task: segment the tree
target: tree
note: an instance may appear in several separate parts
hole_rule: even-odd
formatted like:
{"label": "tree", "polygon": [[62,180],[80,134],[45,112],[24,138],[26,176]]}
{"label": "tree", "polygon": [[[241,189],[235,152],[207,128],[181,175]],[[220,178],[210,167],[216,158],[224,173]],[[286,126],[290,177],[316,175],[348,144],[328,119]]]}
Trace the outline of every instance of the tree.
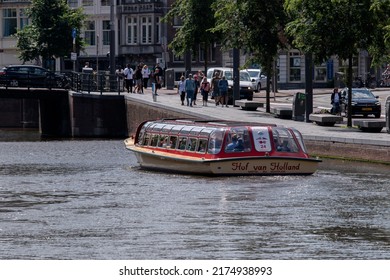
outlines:
{"label": "tree", "polygon": [[[86,16],[83,13],[82,9],[71,9],[68,5],[66,0],[33,0],[30,7],[27,11],[30,20],[30,24],[16,33],[17,40],[17,46],[20,50],[19,58],[24,62],[36,60],[40,64],[41,59],[45,61],[54,58],[68,56],[73,48],[72,29],[80,30]],[[78,31],[76,43],[80,48],[82,44]]]}
{"label": "tree", "polygon": [[371,9],[374,13],[378,27],[377,31],[374,37],[374,44],[370,46],[368,50],[370,54],[373,58],[373,65],[379,65],[390,60],[390,0],[374,0],[372,4]]}
{"label": "tree", "polygon": [[183,55],[190,51],[195,55],[198,51],[199,46],[202,47],[205,52],[205,72],[207,69],[209,45],[218,41],[217,36],[209,30],[214,27],[215,21],[210,8],[214,0],[177,0],[172,6],[163,20],[166,21],[173,21],[174,18],[180,18],[182,23],[180,28],[177,31],[173,40],[168,46],[173,49],[176,54]]}
{"label": "tree", "polygon": [[[341,59],[349,61],[347,77],[347,85],[349,89],[348,100],[348,108],[351,108],[352,76],[352,58],[361,50],[365,50],[374,45],[376,33],[378,35],[378,19],[371,8],[372,0],[325,0],[321,1],[313,0],[286,0],[285,5],[286,11],[291,15],[292,21],[287,24],[287,32],[294,37],[294,44],[305,53],[312,53],[314,56],[314,61],[319,63],[324,61],[333,55],[337,55]],[[348,110],[348,127],[352,127],[351,110]]]}
{"label": "tree", "polygon": [[213,6],[215,12],[216,22],[216,26],[214,30],[220,31],[223,35],[223,45],[232,48],[239,48],[251,53],[253,61],[261,65],[267,74],[266,105],[266,111],[270,113],[270,78],[273,73],[273,62],[277,55],[279,47],[283,45],[283,39],[284,17],[283,0],[216,0]]}

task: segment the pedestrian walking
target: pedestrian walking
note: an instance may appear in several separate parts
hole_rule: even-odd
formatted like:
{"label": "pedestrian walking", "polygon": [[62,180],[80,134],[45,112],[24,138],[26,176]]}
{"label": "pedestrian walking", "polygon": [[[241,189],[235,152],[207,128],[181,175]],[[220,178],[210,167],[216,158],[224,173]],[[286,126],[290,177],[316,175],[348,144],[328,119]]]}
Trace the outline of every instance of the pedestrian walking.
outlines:
{"label": "pedestrian walking", "polygon": [[127,64],[125,70],[124,68],[125,85],[126,88],[128,93],[132,93],[133,91],[133,79],[134,71],[131,67],[130,64]]}
{"label": "pedestrian walking", "polygon": [[186,96],[187,106],[193,107],[192,106],[194,96],[195,86],[196,88],[195,83],[192,77],[192,74],[189,74],[189,75],[185,82],[185,86]]}
{"label": "pedestrian walking", "polygon": [[150,70],[147,65],[144,65],[142,69],[143,84],[143,88],[146,89],[147,89],[148,85],[148,83],[150,76]]}
{"label": "pedestrian walking", "polygon": [[194,95],[193,104],[196,105],[197,95],[198,92],[200,87],[200,83],[199,78],[197,74],[196,74],[192,77],[194,77],[195,87]]}
{"label": "pedestrian walking", "polygon": [[225,76],[222,76],[222,79],[218,81],[218,86],[220,93],[220,101],[222,105],[223,108],[225,104],[226,107],[228,107],[228,81],[227,81]]}
{"label": "pedestrian walking", "polygon": [[341,94],[338,90],[338,88],[334,88],[333,93],[331,95],[331,102],[332,106],[331,113],[337,115],[341,115],[340,105],[341,99]]}
{"label": "pedestrian walking", "polygon": [[215,101],[215,105],[218,106],[220,102],[220,93],[218,85],[219,83],[220,78],[220,74],[219,72],[215,72],[214,76],[211,81],[211,85],[212,97],[213,97]]}
{"label": "pedestrian walking", "polygon": [[135,88],[134,92],[137,93],[143,93],[142,73],[142,66],[140,65],[138,65],[136,69],[134,74],[135,82]]}
{"label": "pedestrian walking", "polygon": [[208,82],[206,77],[204,77],[200,87],[201,94],[202,96],[203,106],[207,106],[208,101],[208,97],[210,89],[210,83]]}
{"label": "pedestrian walking", "polygon": [[155,85],[155,94],[158,95],[157,92],[159,88],[160,90],[161,86],[161,77],[159,68],[156,68],[154,72],[154,76],[153,74]]}
{"label": "pedestrian walking", "polygon": [[121,88],[123,84],[124,72],[122,66],[119,66],[115,72],[116,78],[117,78],[117,82],[118,90],[121,91]]}
{"label": "pedestrian walking", "polygon": [[184,105],[185,95],[186,94],[185,89],[185,77],[183,76],[182,75],[178,84],[178,93],[180,97],[181,103],[181,105]]}

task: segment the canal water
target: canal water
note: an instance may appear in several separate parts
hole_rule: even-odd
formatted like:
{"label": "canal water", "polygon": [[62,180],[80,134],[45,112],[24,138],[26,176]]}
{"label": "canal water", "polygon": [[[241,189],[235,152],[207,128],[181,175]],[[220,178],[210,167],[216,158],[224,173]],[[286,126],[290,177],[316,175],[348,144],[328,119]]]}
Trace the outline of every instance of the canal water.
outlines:
{"label": "canal water", "polygon": [[0,142],[0,259],[243,259],[299,260],[304,259],[390,259],[390,166],[327,160],[322,163],[319,170],[313,176],[227,177],[215,178],[150,172],[139,169],[134,155],[125,149],[122,140],[98,141],[7,141]]}

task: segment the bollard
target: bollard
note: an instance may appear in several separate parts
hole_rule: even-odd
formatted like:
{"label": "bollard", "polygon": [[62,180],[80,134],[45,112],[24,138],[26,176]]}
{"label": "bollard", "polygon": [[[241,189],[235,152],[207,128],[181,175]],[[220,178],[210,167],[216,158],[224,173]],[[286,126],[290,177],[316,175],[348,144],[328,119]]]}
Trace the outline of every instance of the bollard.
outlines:
{"label": "bollard", "polygon": [[390,97],[389,95],[386,99],[385,108],[386,127],[387,133],[390,133]]}
{"label": "bollard", "polygon": [[307,94],[298,92],[294,94],[292,108],[292,119],[296,121],[304,121],[305,114],[305,110],[306,104],[305,106],[306,99],[306,95]]}
{"label": "bollard", "polygon": [[156,87],[156,83],[152,83],[152,96],[153,102],[156,102],[157,100]]}

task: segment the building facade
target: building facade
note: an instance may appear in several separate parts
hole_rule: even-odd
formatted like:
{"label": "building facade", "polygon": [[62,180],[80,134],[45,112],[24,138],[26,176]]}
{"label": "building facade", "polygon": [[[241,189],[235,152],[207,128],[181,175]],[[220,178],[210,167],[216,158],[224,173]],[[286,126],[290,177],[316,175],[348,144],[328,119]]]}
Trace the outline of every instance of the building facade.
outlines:
{"label": "building facade", "polygon": [[[176,19],[171,23],[165,23],[161,21],[175,0],[68,0],[68,4],[72,8],[82,7],[87,17],[83,30],[79,31],[86,42],[85,48],[77,54],[76,63],[71,59],[71,55],[64,59],[64,64],[56,63],[56,70],[66,71],[74,69],[79,72],[86,62],[96,71],[108,71],[110,63],[111,28],[115,31],[115,67],[124,66],[129,63],[134,66],[142,62],[152,68],[158,61],[164,69],[174,69],[177,78],[189,68],[194,72],[198,70],[204,70],[205,60],[205,50],[199,48],[194,56],[187,57],[174,54],[168,47],[180,25],[180,19]],[[25,14],[25,9],[30,5],[31,1],[23,0],[0,0],[0,67],[12,64],[20,64],[15,38],[11,36],[18,30],[29,24],[29,20]],[[278,88],[303,88],[305,83],[305,62],[304,55],[298,50],[282,50],[279,55],[275,65]],[[333,87],[344,76],[340,73],[346,73],[347,62],[333,57],[325,63],[315,66],[313,72],[314,87]],[[215,43],[209,46],[207,59],[208,67],[223,66],[232,66],[232,52],[221,53],[219,44]],[[362,51],[353,61],[354,76],[365,76],[369,70],[370,61],[367,52]],[[243,53],[240,58],[241,66],[250,57]]]}

